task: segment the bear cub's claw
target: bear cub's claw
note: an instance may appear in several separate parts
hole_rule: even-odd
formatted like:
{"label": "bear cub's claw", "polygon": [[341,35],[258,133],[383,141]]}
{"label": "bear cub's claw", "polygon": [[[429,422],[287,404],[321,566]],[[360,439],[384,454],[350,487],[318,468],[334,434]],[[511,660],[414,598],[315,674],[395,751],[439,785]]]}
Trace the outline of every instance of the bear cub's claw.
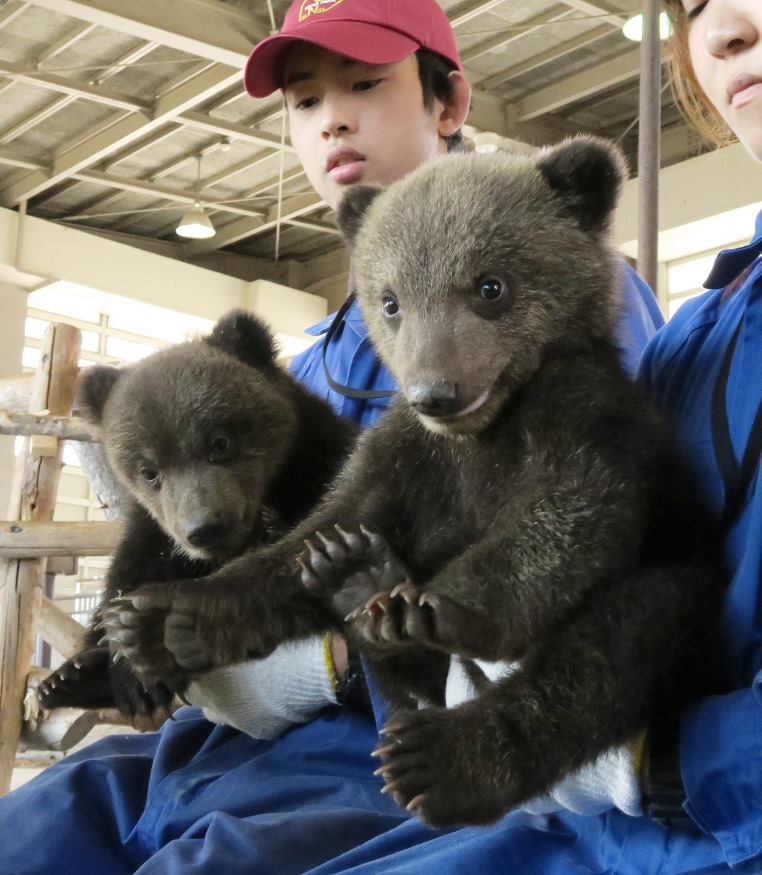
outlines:
{"label": "bear cub's claw", "polygon": [[305,540],[305,548],[296,560],[301,567],[301,582],[309,592],[315,595],[331,597],[334,609],[342,615],[366,603],[370,596],[380,591],[388,592],[398,584],[408,579],[407,571],[396,558],[385,539],[361,524],[355,529],[348,530],[336,524],[328,534],[318,530],[310,539]]}
{"label": "bear cub's claw", "polygon": [[457,825],[485,825],[495,821],[520,800],[516,782],[496,774],[496,759],[484,762],[484,758],[495,757],[500,752],[492,737],[476,750],[474,744],[483,723],[479,710],[428,708],[399,715],[380,732],[384,739],[373,755],[382,759],[382,765],[374,772],[385,780],[382,792],[390,794],[396,803],[414,813],[432,827],[447,827]]}
{"label": "bear cub's claw", "polygon": [[185,672],[180,662],[165,644],[165,623],[172,607],[172,594],[168,587],[153,586],[141,588],[129,595],[113,599],[110,606],[102,612],[102,627],[106,633],[105,640],[114,658],[126,658],[137,676],[146,684],[161,682],[173,689],[181,689],[185,682]]}
{"label": "bear cub's claw", "polygon": [[96,648],[91,648],[66,661],[40,683],[36,693],[40,707],[48,711],[64,707],[85,707],[82,703],[83,691],[97,698],[103,683],[101,678],[107,673],[109,656],[107,652]]}
{"label": "bear cub's claw", "polygon": [[378,592],[361,607],[351,612],[346,618],[361,639],[378,644],[399,644],[414,642],[449,653],[476,658],[491,659],[496,646],[503,645],[500,625],[483,613],[464,606],[446,595],[421,589],[406,581],[397,585],[389,592]]}

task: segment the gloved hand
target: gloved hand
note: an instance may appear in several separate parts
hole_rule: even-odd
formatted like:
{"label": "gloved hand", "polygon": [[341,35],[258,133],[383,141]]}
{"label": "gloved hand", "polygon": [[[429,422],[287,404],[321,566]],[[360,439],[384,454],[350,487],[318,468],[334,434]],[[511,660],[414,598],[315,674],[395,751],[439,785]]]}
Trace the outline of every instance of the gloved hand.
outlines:
{"label": "gloved hand", "polygon": [[[644,731],[629,743],[605,752],[598,759],[566,777],[546,795],[533,799],[523,805],[522,809],[532,814],[546,814],[564,810],[585,815],[597,815],[615,807],[632,817],[643,814],[641,785],[646,736]],[[446,704],[450,708],[475,696],[476,691],[459,658],[453,657],[447,679]],[[515,671],[519,663],[475,661],[490,680],[495,681]]]}
{"label": "gloved hand", "polygon": [[232,726],[258,739],[273,739],[293,725],[308,722],[324,707],[337,704],[335,690],[337,681],[331,654],[331,635],[282,644],[267,658],[210,670],[193,680],[186,691],[186,699],[191,704],[203,707],[205,716],[211,721]]}

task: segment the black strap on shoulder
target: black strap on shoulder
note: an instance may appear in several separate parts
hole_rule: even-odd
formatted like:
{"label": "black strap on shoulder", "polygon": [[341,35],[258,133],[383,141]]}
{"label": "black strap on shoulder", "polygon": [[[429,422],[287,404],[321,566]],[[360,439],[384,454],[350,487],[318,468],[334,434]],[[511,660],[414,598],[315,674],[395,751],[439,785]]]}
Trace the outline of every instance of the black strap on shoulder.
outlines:
{"label": "black strap on shoulder", "polygon": [[389,398],[395,394],[395,390],[367,390],[357,389],[344,385],[333,379],[329,371],[326,358],[328,345],[338,329],[355,299],[354,293],[350,293],[341,307],[336,314],[329,328],[324,337],[322,355],[323,370],[328,384],[331,389],[348,398],[357,399]]}
{"label": "black strap on shoulder", "polygon": [[711,420],[712,436],[715,455],[724,485],[724,505],[721,523],[726,530],[734,524],[746,502],[750,487],[757,473],[762,449],[762,400],[761,400],[739,465],[731,441],[726,402],[728,380],[736,346],[743,322],[741,319],[734,333],[726,351],[714,389],[711,404]]}

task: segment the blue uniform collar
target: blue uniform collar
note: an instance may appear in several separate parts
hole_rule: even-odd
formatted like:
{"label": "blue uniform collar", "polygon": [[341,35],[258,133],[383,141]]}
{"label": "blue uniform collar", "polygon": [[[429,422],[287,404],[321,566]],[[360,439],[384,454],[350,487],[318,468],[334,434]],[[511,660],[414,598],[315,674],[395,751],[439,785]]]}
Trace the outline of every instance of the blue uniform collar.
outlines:
{"label": "blue uniform collar", "polygon": [[723,288],[735,280],[762,252],[762,212],[761,210],[756,219],[754,240],[749,244],[739,248],[724,250],[719,253],[709,275],[703,284],[706,289],[718,289]]}
{"label": "blue uniform collar", "polygon": [[[363,320],[359,305],[355,298],[344,316],[343,321],[345,325],[349,326],[361,337],[367,336],[367,329]],[[335,312],[330,314],[318,323],[306,329],[305,333],[309,335],[318,337],[325,334],[329,329],[337,314]]]}

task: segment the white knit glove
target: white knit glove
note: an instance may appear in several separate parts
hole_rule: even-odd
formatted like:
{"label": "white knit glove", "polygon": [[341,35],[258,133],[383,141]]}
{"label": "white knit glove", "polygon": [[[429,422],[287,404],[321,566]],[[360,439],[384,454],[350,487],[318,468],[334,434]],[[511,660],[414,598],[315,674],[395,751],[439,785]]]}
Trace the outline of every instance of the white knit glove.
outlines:
{"label": "white knit glove", "polygon": [[[532,799],[521,807],[530,814],[546,814],[564,810],[585,815],[598,815],[614,807],[631,816],[642,815],[640,774],[644,751],[645,733],[641,733],[637,739],[620,747],[609,750],[592,763],[567,776],[546,795]],[[453,656],[447,680],[446,703],[450,708],[475,696],[476,691],[459,658]],[[490,680],[495,681],[512,673],[519,663],[475,661]]]}
{"label": "white knit glove", "polygon": [[309,722],[323,707],[337,704],[335,693],[336,679],[331,652],[331,635],[284,643],[266,658],[208,671],[193,680],[186,691],[186,699],[191,704],[203,707],[205,716],[213,722],[230,725],[258,739],[273,739],[293,725]]}

